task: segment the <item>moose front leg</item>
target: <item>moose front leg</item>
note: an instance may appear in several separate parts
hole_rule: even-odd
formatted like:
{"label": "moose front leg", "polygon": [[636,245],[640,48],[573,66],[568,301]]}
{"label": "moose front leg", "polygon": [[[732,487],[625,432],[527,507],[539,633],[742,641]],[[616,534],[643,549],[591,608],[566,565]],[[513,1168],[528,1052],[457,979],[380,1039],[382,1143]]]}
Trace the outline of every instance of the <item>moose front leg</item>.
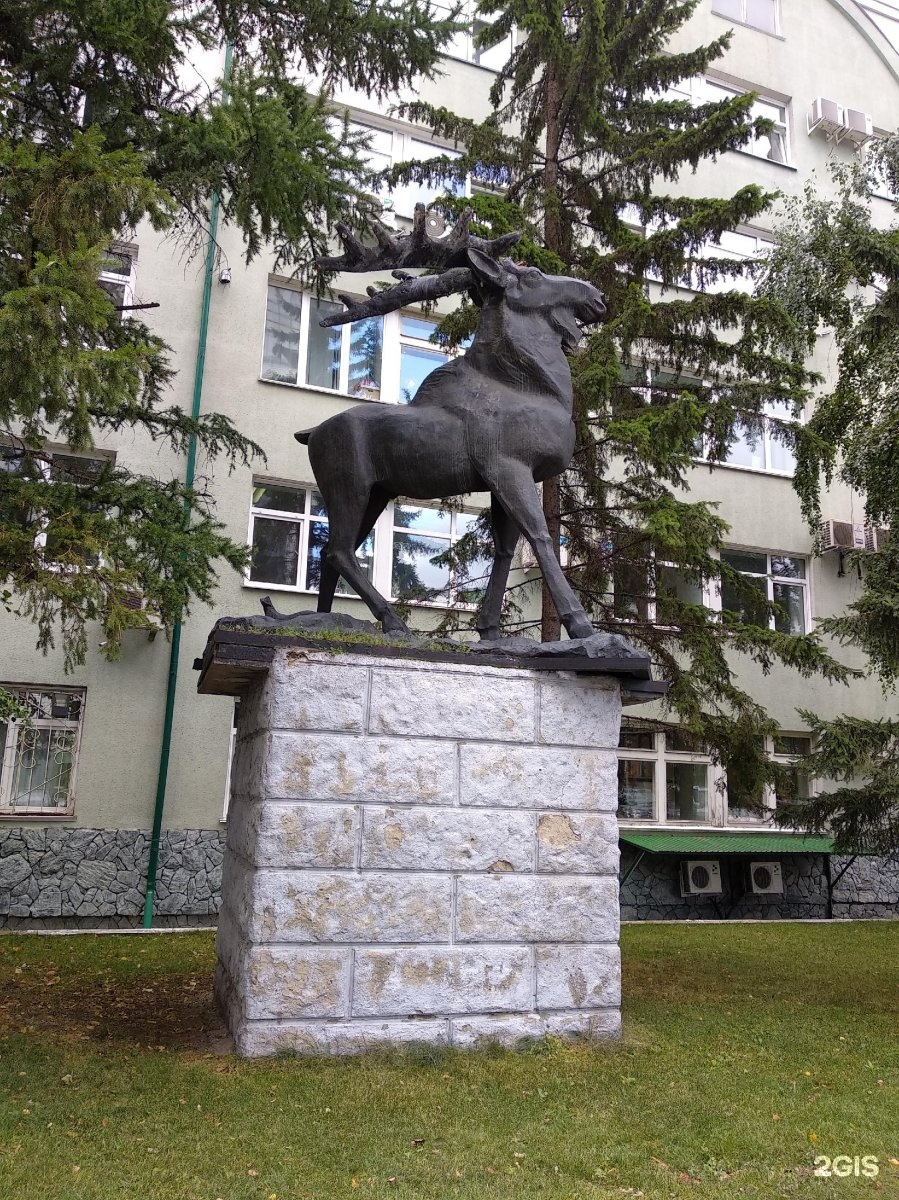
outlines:
{"label": "moose front leg", "polygon": [[519,536],[519,529],[495,496],[491,496],[491,522],[494,545],[494,557],[489,580],[475,626],[481,640],[496,640],[501,637],[500,626],[503,599],[514,554]]}
{"label": "moose front leg", "polygon": [[492,492],[512,518],[532,547],[562,623],[571,638],[588,638],[596,631],[567,580],[555,555],[534,480],[524,464],[510,459],[496,464],[493,470],[484,476]]}

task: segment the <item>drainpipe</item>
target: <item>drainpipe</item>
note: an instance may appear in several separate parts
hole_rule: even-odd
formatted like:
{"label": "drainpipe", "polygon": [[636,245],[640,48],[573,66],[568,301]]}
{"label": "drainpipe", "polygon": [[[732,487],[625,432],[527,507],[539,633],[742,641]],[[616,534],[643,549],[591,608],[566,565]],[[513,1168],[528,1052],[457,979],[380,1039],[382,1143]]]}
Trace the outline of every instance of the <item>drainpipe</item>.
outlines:
{"label": "drainpipe", "polygon": [[[146,879],[146,892],[142,926],[148,929],[152,927],[162,825],[165,804],[181,644],[182,622],[179,617],[173,627],[171,641],[163,730]],[[205,365],[214,262],[220,202],[218,193],[213,193],[210,212],[210,222],[206,256],[191,412],[192,418],[196,420],[200,414]],[[189,439],[184,482],[187,491],[194,485],[198,440],[193,436]],[[223,75],[223,102],[227,103],[227,92],[232,60],[232,44],[227,42]],[[190,520],[190,507],[185,500],[184,511],[185,524]]]}

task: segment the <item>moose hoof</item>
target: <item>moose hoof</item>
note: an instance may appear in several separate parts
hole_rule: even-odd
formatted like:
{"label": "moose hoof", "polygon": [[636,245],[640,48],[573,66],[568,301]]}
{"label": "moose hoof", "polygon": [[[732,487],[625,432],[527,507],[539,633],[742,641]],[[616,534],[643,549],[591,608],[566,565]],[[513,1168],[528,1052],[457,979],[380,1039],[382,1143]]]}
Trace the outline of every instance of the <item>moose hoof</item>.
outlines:
{"label": "moose hoof", "polygon": [[382,631],[386,634],[409,634],[409,630],[406,624],[393,613],[388,613],[383,616],[381,620]]}
{"label": "moose hoof", "polygon": [[570,638],[574,638],[583,639],[592,637],[596,631],[590,621],[585,617],[583,618],[573,619],[570,623],[566,623],[566,628]]}

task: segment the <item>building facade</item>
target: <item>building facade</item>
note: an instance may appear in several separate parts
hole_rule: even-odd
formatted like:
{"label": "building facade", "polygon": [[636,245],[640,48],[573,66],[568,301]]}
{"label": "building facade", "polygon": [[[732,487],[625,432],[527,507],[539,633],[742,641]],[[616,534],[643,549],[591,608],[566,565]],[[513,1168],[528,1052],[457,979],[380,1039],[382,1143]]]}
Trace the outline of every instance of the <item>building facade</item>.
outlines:
{"label": "building facade", "polygon": [[[264,254],[245,268],[237,235],[221,229],[206,335],[202,409],[222,412],[265,448],[267,459],[232,473],[201,460],[197,469],[231,535],[253,546],[253,563],[244,579],[223,571],[213,606],[197,605],[183,624],[168,772],[160,786],[160,760],[170,649],[165,637],[129,632],[121,661],[110,665],[93,646],[84,666],[66,676],[60,652],[37,653],[31,626],[0,611],[0,682],[26,696],[36,719],[28,730],[0,726],[0,923],[137,924],[143,911],[150,831],[160,798],[164,805],[155,910],[157,921],[210,922],[217,911],[234,707],[226,697],[197,697],[194,664],[217,617],[254,613],[266,594],[286,611],[313,606],[327,522],[305,453],[292,435],[356,403],[403,403],[445,355],[429,340],[433,325],[416,311],[327,331],[317,321],[330,306],[274,272]],[[622,838],[622,901],[624,918],[755,916],[896,916],[899,911],[899,873],[876,861],[832,861],[825,848],[774,836],[761,818],[731,807],[710,758],[645,722],[650,708],[635,709],[622,730],[619,816]],[[707,77],[682,86],[694,100],[752,89],[759,113],[775,122],[771,135],[682,177],[679,187],[693,195],[728,195],[747,182],[796,195],[811,176],[826,193],[829,158],[851,160],[877,135],[894,131],[899,102],[899,11],[881,0],[704,0],[681,36],[686,46],[735,30],[731,47]],[[790,454],[776,442],[742,439],[724,464],[695,463],[692,496],[717,501],[730,527],[729,560],[786,610],[793,632],[810,631],[817,617],[839,612],[857,596],[858,582],[833,553],[816,557],[792,487]],[[177,247],[144,228],[134,244],[120,246],[105,283],[120,296],[160,304],[149,316],[179,366],[171,400],[189,409],[204,306],[202,266],[183,264]],[[411,583],[465,593],[466,583],[430,561],[469,529],[484,500],[471,496],[470,511],[450,513],[412,503],[389,505],[360,554],[376,586],[385,594],[399,594]],[[874,680],[834,687],[735,661],[742,685],[767,706],[783,732],[769,749],[787,762],[809,744],[797,709],[876,716],[884,711],[883,695]],[[489,86],[509,47],[480,52],[462,35],[422,95],[475,120],[487,115]],[[427,131],[392,118],[361,94],[340,95],[354,122],[373,131],[372,154],[381,166],[444,152]],[[96,448],[135,470],[163,478],[183,477],[184,462],[131,437]],[[761,226],[734,229],[713,252],[739,258],[762,254],[772,229]],[[826,516],[853,525],[863,521],[861,500],[837,485],[827,499]],[[429,189],[411,185],[394,192],[391,206],[399,229]],[[414,608],[414,624],[431,628],[441,616],[440,600]],[[834,351],[826,335],[819,340],[815,366],[827,373]],[[358,601],[344,593],[337,606],[357,616],[369,616]],[[64,472],[71,452],[60,445],[53,467]],[[373,279],[355,276],[343,290],[360,291]],[[877,201],[885,223],[893,211],[886,195]],[[727,596],[703,595],[710,607],[727,606]]]}

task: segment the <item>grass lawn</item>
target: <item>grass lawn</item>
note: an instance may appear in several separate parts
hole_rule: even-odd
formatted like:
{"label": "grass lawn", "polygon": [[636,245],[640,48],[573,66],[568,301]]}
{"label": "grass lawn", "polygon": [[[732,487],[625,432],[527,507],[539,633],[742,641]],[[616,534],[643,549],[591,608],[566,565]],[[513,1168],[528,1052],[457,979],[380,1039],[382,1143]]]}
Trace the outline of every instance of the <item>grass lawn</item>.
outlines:
{"label": "grass lawn", "polygon": [[[247,1062],[227,1054],[210,1000],[213,934],[95,937],[0,936],[0,1197],[78,1200],[285,1200],[352,1196],[483,1199],[670,1197],[899,1197],[899,922],[853,925],[631,925],[624,930],[625,1038],[614,1046],[574,1047],[553,1043],[522,1052],[382,1054],[347,1060],[281,1059]],[[879,1177],[815,1178],[815,1156],[874,1155]]]}

